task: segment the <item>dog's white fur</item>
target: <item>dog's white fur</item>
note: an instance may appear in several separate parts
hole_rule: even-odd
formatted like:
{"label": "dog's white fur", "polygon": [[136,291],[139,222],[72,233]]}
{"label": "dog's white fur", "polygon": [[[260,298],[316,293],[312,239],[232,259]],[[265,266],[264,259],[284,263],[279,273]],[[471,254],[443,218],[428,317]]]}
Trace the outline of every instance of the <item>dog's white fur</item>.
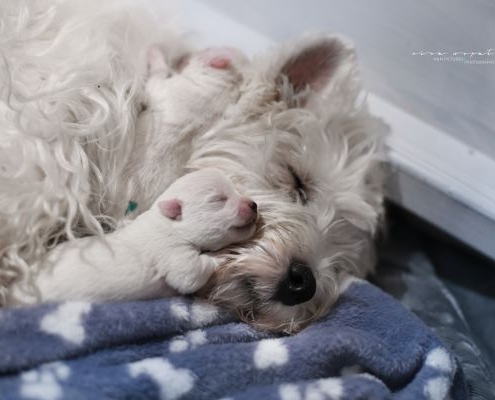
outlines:
{"label": "dog's white fur", "polygon": [[[382,187],[378,165],[383,125],[368,113],[361,91],[354,50],[346,40],[335,36],[311,36],[274,50],[250,64],[233,54],[229,66],[193,61],[205,58],[205,52],[191,53],[175,35],[160,40],[162,55],[153,50],[149,56],[150,74],[146,91],[140,91],[146,76],[145,49],[160,36],[143,30],[155,25],[137,13],[122,17],[122,11],[102,12],[99,20],[83,10],[74,14],[73,3],[53,6],[47,14],[38,0],[28,3],[8,3],[13,8],[24,10],[24,25],[6,17],[1,34],[5,62],[1,79],[12,76],[10,89],[1,96],[2,127],[7,126],[0,145],[3,156],[1,184],[7,189],[0,195],[0,247],[2,254],[0,276],[5,295],[12,281],[27,285],[48,242],[85,231],[100,232],[98,214],[120,220],[130,199],[145,207],[173,180],[187,171],[213,166],[224,171],[239,189],[258,202],[262,219],[254,240],[226,251],[227,260],[200,293],[218,304],[236,310],[243,319],[265,328],[293,332],[329,310],[338,293],[338,285],[347,274],[363,276],[373,268],[373,238],[382,213]],[[290,283],[290,266],[303,264],[316,277],[316,293],[306,302],[286,305],[277,298],[280,286]],[[122,26],[134,33],[128,37],[141,38],[140,44],[123,40]],[[172,173],[164,178],[158,173],[165,168]],[[144,102],[149,107],[138,115],[139,107]],[[63,53],[72,44],[77,48]],[[174,148],[173,159],[166,158]]]}
{"label": "dog's white fur", "polygon": [[[220,263],[219,259],[204,251],[215,251],[232,244],[245,241],[255,233],[257,214],[250,199],[241,197],[223,174],[213,169],[203,169],[180,177],[157,199],[151,208],[120,229],[106,236],[104,241],[94,236],[63,243],[48,253],[34,279],[41,301],[80,300],[95,301],[138,300],[171,296],[178,293],[182,294],[193,293],[203,286]],[[32,297],[23,298],[23,294],[14,284],[8,303],[12,305],[23,304]]]}

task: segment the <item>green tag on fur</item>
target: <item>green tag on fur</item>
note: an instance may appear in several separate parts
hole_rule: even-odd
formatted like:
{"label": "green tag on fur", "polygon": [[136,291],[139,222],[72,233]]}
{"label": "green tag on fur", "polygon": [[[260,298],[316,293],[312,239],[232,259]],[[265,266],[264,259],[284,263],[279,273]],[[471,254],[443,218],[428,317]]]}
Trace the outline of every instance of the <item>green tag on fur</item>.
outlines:
{"label": "green tag on fur", "polygon": [[125,214],[125,215],[129,214],[133,212],[137,209],[138,203],[137,203],[133,201],[129,201]]}

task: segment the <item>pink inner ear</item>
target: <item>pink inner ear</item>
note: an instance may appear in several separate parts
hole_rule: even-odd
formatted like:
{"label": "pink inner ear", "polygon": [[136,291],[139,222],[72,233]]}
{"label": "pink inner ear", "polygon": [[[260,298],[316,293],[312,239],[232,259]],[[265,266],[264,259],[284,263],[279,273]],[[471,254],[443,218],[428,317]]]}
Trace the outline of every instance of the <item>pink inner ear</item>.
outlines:
{"label": "pink inner ear", "polygon": [[182,72],[183,69],[189,64],[191,56],[189,55],[191,54],[183,54],[175,63],[175,68],[178,72]]}
{"label": "pink inner ear", "polygon": [[341,60],[342,52],[342,45],[339,41],[335,40],[326,40],[308,47],[304,49],[299,53],[290,58],[282,68],[281,73],[287,76],[295,91],[298,92],[304,90],[308,84],[313,90],[318,91],[323,90],[337,68]]}
{"label": "pink inner ear", "polygon": [[215,57],[214,57],[209,61],[209,65],[214,68],[219,69],[227,69],[230,65],[231,63],[231,59],[226,56],[220,55]]}
{"label": "pink inner ear", "polygon": [[240,63],[248,62],[244,55],[235,48],[227,47],[221,47],[219,48],[208,48],[201,51],[197,53],[197,57],[203,61],[205,65],[213,68],[223,70],[227,69],[236,61]]}
{"label": "pink inner ear", "polygon": [[180,220],[181,218],[182,210],[182,206],[180,201],[176,199],[172,199],[170,200],[165,200],[158,202],[158,206],[162,214],[166,217],[172,220]]}

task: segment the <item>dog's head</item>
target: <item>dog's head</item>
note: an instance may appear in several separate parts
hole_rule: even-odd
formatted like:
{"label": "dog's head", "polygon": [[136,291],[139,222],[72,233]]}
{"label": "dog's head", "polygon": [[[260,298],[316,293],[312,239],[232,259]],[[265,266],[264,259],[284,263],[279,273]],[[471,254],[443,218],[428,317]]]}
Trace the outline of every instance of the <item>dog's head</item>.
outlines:
{"label": "dog's head", "polygon": [[222,120],[210,129],[197,144],[190,163],[192,169],[214,166],[223,169],[237,185],[258,203],[262,221],[254,240],[226,251],[228,260],[215,274],[201,293],[214,302],[237,311],[244,320],[264,328],[289,332],[297,331],[329,310],[338,295],[339,285],[345,275],[364,276],[373,266],[373,238],[382,210],[381,182],[377,168],[377,156],[380,145],[381,122],[370,116],[360,96],[360,85],[356,70],[355,54],[351,46],[339,37],[312,37],[279,51],[278,56],[255,60],[250,70],[246,70],[238,100],[226,109]]}
{"label": "dog's head", "polygon": [[255,234],[257,217],[257,204],[250,199],[240,196],[226,176],[218,170],[207,168],[187,174],[175,181],[156,202],[155,206],[165,217],[174,222],[174,230],[185,239],[203,251],[214,251],[227,246],[247,240]]}

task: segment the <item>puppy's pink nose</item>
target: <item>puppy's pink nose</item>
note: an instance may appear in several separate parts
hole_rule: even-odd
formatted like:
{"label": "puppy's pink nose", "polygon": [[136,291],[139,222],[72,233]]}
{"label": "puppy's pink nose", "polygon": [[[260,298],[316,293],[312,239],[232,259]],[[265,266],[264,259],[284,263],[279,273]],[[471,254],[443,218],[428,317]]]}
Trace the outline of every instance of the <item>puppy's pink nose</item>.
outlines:
{"label": "puppy's pink nose", "polygon": [[243,198],[245,199],[241,199],[238,213],[241,218],[247,221],[255,221],[257,217],[257,205],[255,202],[248,198]]}

